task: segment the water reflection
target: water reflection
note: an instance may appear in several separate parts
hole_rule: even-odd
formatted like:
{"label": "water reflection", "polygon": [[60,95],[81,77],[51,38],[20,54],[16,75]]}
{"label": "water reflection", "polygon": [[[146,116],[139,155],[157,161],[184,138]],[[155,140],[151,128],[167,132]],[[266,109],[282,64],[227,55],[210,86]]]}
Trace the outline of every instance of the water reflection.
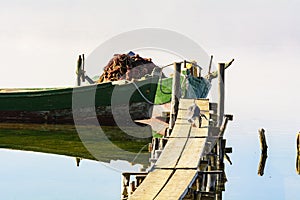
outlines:
{"label": "water reflection", "polygon": [[[0,173],[1,200],[11,200],[18,199],[26,200],[39,199],[48,200],[59,199],[63,200],[90,199],[119,199],[120,189],[118,186],[120,182],[120,173],[114,170],[110,167],[111,163],[102,163],[98,161],[83,159],[80,163],[79,169],[74,163],[75,158],[66,156],[33,152],[16,150],[0,149],[1,164]],[[131,170],[137,170],[138,166],[131,166]]]}
{"label": "water reflection", "polygon": [[268,157],[267,152],[262,152],[260,158],[258,170],[258,174],[259,176],[263,176],[264,175],[264,171],[267,158]]}
{"label": "water reflection", "polygon": [[[148,165],[149,154],[146,147],[151,140],[146,138],[137,140],[123,132],[118,127],[102,127],[106,136],[102,138],[93,133],[94,127],[88,127],[89,131],[86,136],[89,140],[88,141],[89,145],[97,155],[91,154],[86,148],[80,139],[74,126],[70,125],[48,125],[26,124],[0,124],[0,148],[23,150],[56,154],[76,157],[76,166],[79,166],[80,160],[85,159],[97,160],[108,163],[112,160],[124,160],[129,162],[143,164],[146,168]],[[115,153],[113,148],[110,148],[108,141],[122,150]],[[131,131],[140,131],[138,130],[132,129]]]}
{"label": "water reflection", "polygon": [[79,167],[80,163],[80,162],[82,159],[83,158],[76,157],[76,166]]}
{"label": "water reflection", "polygon": [[296,164],[296,171],[299,176],[300,174],[300,152],[297,153]]}

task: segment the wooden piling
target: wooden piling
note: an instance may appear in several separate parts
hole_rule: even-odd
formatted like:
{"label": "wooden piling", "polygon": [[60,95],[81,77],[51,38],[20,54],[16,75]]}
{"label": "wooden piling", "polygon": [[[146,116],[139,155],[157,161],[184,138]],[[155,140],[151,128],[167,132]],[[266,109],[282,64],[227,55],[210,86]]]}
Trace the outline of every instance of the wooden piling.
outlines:
{"label": "wooden piling", "polygon": [[300,131],[297,135],[297,151],[299,155],[300,153]]}
{"label": "wooden piling", "polygon": [[[181,63],[174,63],[174,72],[172,86],[172,91],[171,108],[170,117],[169,128],[169,132],[174,127],[178,111],[179,99],[181,96],[180,78],[181,68]],[[170,135],[170,132],[169,133]]]}
{"label": "wooden piling", "polygon": [[79,57],[77,61],[77,67],[76,71],[77,75],[77,86],[80,86],[81,84],[81,80],[82,68],[81,70],[82,64],[82,58],[80,54]]}
{"label": "wooden piling", "polygon": [[263,128],[261,129],[259,129],[260,146],[262,154],[263,153],[267,153],[267,149],[268,147],[266,142],[265,131]]}
{"label": "wooden piling", "polygon": [[299,176],[300,174],[300,131],[297,135],[297,140],[296,138],[297,142],[296,143],[297,147],[297,151],[296,164],[296,171]]}
{"label": "wooden piling", "polygon": [[218,66],[218,80],[219,94],[218,111],[218,115],[219,117],[218,122],[218,126],[220,127],[222,123],[223,119],[224,112],[225,94],[225,63],[219,63]]}

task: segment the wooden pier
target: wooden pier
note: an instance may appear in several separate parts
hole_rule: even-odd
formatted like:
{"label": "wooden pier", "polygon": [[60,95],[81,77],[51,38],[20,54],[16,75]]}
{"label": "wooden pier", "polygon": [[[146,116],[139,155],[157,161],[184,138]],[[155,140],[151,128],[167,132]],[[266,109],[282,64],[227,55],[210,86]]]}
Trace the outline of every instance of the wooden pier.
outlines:
{"label": "wooden pier", "polygon": [[[153,144],[153,148],[151,154],[152,167],[148,174],[135,174],[123,173],[123,180],[122,195],[121,199],[139,200],[178,199],[221,199],[226,179],[224,171],[224,158],[227,153],[231,153],[232,148],[225,148],[226,141],[223,136],[228,120],[232,120],[232,116],[226,115],[223,123],[221,127],[217,126],[218,122],[218,117],[216,112],[218,106],[214,103],[210,103],[208,99],[180,99],[179,104],[177,118],[169,136],[155,141],[161,144]],[[202,123],[200,128],[188,122],[187,113],[190,106],[194,105],[194,103],[198,106],[207,119],[202,118]],[[130,182],[130,175],[136,176],[136,181]]]}

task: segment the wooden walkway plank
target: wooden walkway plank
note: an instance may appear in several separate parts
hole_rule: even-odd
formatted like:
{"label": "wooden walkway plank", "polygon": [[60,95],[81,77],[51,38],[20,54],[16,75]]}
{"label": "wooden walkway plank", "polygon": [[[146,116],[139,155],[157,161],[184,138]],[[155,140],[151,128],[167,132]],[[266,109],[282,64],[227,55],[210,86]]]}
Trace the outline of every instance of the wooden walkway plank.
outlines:
{"label": "wooden walkway plank", "polygon": [[186,109],[187,109],[192,105],[194,104],[195,100],[193,99],[180,99],[179,102],[179,110]]}
{"label": "wooden walkway plank", "polygon": [[206,127],[199,128],[197,127],[192,127],[190,133],[190,137],[207,137],[208,135],[208,128]]}
{"label": "wooden walkway plank", "polygon": [[167,200],[165,199],[172,200],[177,200],[183,198],[186,193],[189,186],[195,179],[197,175],[197,170],[176,170],[175,172],[167,184],[163,189],[158,195],[155,199],[156,200]]}
{"label": "wooden walkway plank", "polygon": [[176,123],[173,129],[170,137],[188,137],[189,135],[190,130],[191,128],[191,124],[189,123],[186,124]]}
{"label": "wooden walkway plank", "polygon": [[170,169],[174,169],[182,153],[186,143],[187,139],[188,138],[169,138],[169,139],[164,149],[156,163],[155,166],[156,170],[157,168]]}
{"label": "wooden walkway plank", "polygon": [[210,104],[208,99],[197,99],[196,98],[195,103],[201,108],[199,109],[205,111],[210,110]]}
{"label": "wooden walkway plank", "polygon": [[166,184],[173,172],[173,170],[155,170],[151,172],[150,172],[142,183],[136,190],[129,198],[129,200],[153,200],[164,186]]}
{"label": "wooden walkway plank", "polygon": [[205,144],[206,138],[189,138],[180,158],[176,166],[177,169],[197,169],[198,165],[199,165],[200,160]]}
{"label": "wooden walkway plank", "polygon": [[[160,156],[154,166],[154,170],[150,172],[142,183],[129,199],[134,200],[140,199],[143,200],[154,199],[158,200],[171,199],[182,199],[197,176],[197,171],[200,166],[201,157],[207,153],[209,153],[217,140],[217,137],[219,133],[219,128],[209,126],[209,122],[211,115],[210,110],[215,104],[210,104],[208,99],[180,99],[178,114],[174,127],[166,145]],[[202,118],[202,124],[201,128],[192,126],[187,120],[188,108],[195,103],[200,107],[201,113],[205,115],[208,120]]]}

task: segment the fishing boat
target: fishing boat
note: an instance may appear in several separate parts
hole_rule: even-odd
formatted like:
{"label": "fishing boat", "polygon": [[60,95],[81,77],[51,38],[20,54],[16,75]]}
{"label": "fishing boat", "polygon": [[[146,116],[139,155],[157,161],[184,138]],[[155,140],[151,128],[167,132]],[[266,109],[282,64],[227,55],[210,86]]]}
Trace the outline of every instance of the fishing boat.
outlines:
{"label": "fishing boat", "polygon": [[[151,77],[133,82],[119,81],[82,86],[62,88],[48,88],[42,89],[38,88],[34,89],[0,89],[0,122],[38,123],[61,124],[74,124],[73,115],[74,104],[71,103],[76,98],[86,98],[88,99],[78,100],[83,104],[76,106],[81,108],[81,111],[92,109],[96,110],[96,115],[100,123],[104,125],[110,125],[114,123],[114,119],[112,115],[111,106],[113,91],[118,91],[118,97],[126,96],[128,92],[132,91],[132,95],[128,103],[128,99],[118,98],[114,105],[125,109],[129,106],[129,112],[133,120],[140,119],[146,119],[151,117],[152,108],[156,92],[158,77]],[[88,98],[93,98],[89,102]],[[83,115],[83,121],[86,116]]]}
{"label": "fishing boat", "polygon": [[[116,125],[116,119],[125,125],[133,121],[147,119],[151,118],[154,105],[166,105],[171,101],[172,83],[172,77],[167,77],[162,73],[163,67],[160,68],[153,64],[151,60],[142,58],[131,52],[128,54],[117,54],[110,60],[103,73],[97,81],[93,80],[85,75],[84,64],[84,55],[79,56],[77,67],[77,78],[78,82],[76,87],[56,88],[3,89],[0,89],[0,122],[35,123],[60,124],[74,124],[74,113],[76,113],[76,120],[82,123],[96,123],[90,118],[97,118],[101,125]],[[186,98],[206,98],[211,86],[211,79],[217,76],[212,72],[205,78],[201,76],[201,67],[194,62],[183,61],[183,70],[181,78],[182,86],[182,95]],[[81,85],[81,81],[89,81],[90,85]],[[130,116],[122,117],[128,112]],[[139,66],[143,66],[143,68],[136,70]]]}

